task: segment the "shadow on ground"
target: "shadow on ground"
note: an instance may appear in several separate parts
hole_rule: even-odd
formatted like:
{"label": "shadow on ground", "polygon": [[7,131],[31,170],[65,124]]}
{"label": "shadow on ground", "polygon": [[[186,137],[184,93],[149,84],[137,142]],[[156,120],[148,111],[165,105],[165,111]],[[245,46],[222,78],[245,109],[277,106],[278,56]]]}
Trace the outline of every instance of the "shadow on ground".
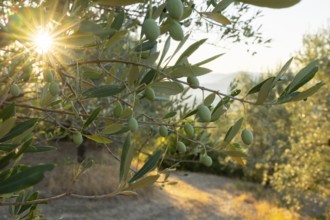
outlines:
{"label": "shadow on ground", "polygon": [[[139,196],[117,196],[113,198],[97,200],[79,199],[69,197],[56,201],[52,201],[47,205],[39,205],[45,218],[52,220],[101,220],[105,219],[128,220],[158,219],[162,220],[175,219],[185,220],[204,219],[212,220],[231,219],[276,219],[280,220],[291,219],[302,219],[297,214],[283,209],[278,208],[266,201],[260,201],[252,194],[240,191],[236,187],[238,183],[244,184],[244,182],[216,176],[204,174],[181,172],[177,172],[170,177],[170,181],[177,183],[175,185],[168,184],[163,187],[159,185],[138,191]],[[30,159],[25,163],[32,163],[52,162],[58,164],[58,168],[53,171],[47,177],[43,183],[37,185],[37,189],[40,190],[42,196],[46,196],[55,195],[61,193],[66,189],[72,175],[73,170],[77,165],[74,161],[76,148],[69,144],[61,143],[58,151],[26,157]],[[80,178],[74,186],[74,190],[78,193],[92,195],[106,193],[115,190],[117,184],[118,168],[118,161],[109,161],[102,152],[89,149],[89,157],[95,157],[98,162],[95,166]],[[7,207],[0,207],[0,219],[5,220],[10,219]]]}

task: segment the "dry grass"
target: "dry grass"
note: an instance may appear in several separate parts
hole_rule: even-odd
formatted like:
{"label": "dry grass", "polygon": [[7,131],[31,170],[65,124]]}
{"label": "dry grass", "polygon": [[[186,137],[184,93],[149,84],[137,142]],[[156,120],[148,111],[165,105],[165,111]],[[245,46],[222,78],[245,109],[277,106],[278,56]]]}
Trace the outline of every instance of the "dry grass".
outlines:
{"label": "dry grass", "polygon": [[[231,179],[208,175],[191,173],[186,178],[180,172],[171,177],[170,181],[179,182],[175,185],[167,185],[164,189],[160,191],[155,187],[139,190],[140,198],[145,199],[144,206],[150,206],[149,208],[153,210],[162,210],[171,207],[175,207],[177,211],[184,213],[185,219],[206,219],[211,216],[222,219],[239,217],[243,219],[290,220],[303,219],[297,213],[278,207],[275,203],[271,193],[253,184]],[[112,192],[117,189],[118,181],[119,162],[115,160],[105,151],[101,149],[96,149],[94,146],[87,150],[87,157],[96,161],[94,166],[84,172],[74,184],[72,188],[74,193],[85,195],[98,195]],[[43,193],[52,195],[65,192],[70,188],[74,174],[80,165],[76,161],[75,152],[76,148],[68,144],[61,143],[59,150],[39,158],[30,157],[29,160],[34,163],[43,162],[54,162],[59,166],[48,174],[43,183],[38,186]],[[125,200],[116,200],[117,206],[128,206],[135,201],[123,199]],[[136,161],[133,164],[135,169]],[[137,167],[142,166],[139,163]],[[138,208],[142,207],[141,203]]]}
{"label": "dry grass", "polygon": [[292,211],[282,208],[278,207],[273,203],[269,201],[265,200],[260,200],[256,199],[254,195],[250,193],[244,193],[240,192],[242,193],[234,199],[233,202],[235,206],[240,207],[246,207],[243,209],[239,209],[239,213],[244,219],[251,220],[257,219],[278,220],[297,220],[303,218],[296,213]]}
{"label": "dry grass", "polygon": [[[120,163],[109,154],[108,151],[101,146],[98,146],[92,143],[87,145],[86,158],[94,161],[94,163],[92,167],[86,170],[74,182],[74,177],[81,166],[76,160],[76,147],[70,142],[61,142],[57,144],[58,150],[41,155],[42,154],[32,154],[25,158],[25,163],[54,163],[58,166],[53,171],[46,173],[46,177],[37,187],[44,195],[53,195],[63,193],[68,191],[71,188],[73,193],[84,195],[99,195],[111,193],[117,189],[119,178],[119,169]],[[152,189],[143,189],[136,191],[140,194],[148,194],[152,193]],[[141,163],[137,164],[137,160],[132,162],[134,168],[139,168],[143,165]]]}
{"label": "dry grass", "polygon": [[72,185],[73,181],[73,177],[79,167],[76,163],[71,165],[63,165],[57,168],[55,172],[47,179],[48,182],[46,186],[47,191],[53,194],[58,194],[64,192],[72,186],[72,193],[73,192],[78,194],[87,195],[97,195],[109,193],[115,191],[118,184],[118,168],[113,166],[108,165],[96,164],[92,167],[80,175],[80,176]]}
{"label": "dry grass", "polygon": [[247,182],[239,181],[235,185],[238,196],[233,200],[238,205],[247,204],[251,204],[251,210],[243,210],[239,213],[246,219],[256,219],[279,220],[288,220],[305,219],[297,213],[293,211],[283,208],[279,207],[280,203],[278,197],[275,192],[268,189],[266,189],[262,186],[257,184]]}

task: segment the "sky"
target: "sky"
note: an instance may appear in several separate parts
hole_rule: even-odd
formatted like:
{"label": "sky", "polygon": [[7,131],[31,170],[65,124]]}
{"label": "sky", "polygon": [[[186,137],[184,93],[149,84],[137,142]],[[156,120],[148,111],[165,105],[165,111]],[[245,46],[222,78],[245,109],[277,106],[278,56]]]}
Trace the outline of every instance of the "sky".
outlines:
{"label": "sky", "polygon": [[[252,6],[252,10],[262,10],[263,17],[259,18],[257,22],[263,25],[261,31],[266,38],[271,38],[272,40],[268,47],[262,46],[257,47],[257,54],[253,56],[251,53],[246,52],[247,48],[242,45],[231,45],[225,50],[219,42],[219,47],[208,45],[203,45],[192,59],[197,61],[216,54],[225,52],[225,55],[219,58],[205,67],[211,68],[213,72],[200,78],[202,85],[214,87],[215,84],[224,89],[228,86],[229,82],[233,77],[234,73],[241,72],[259,73],[272,71],[282,65],[293,56],[295,52],[302,48],[302,40],[304,34],[315,33],[322,27],[330,27],[330,0],[304,0],[292,7],[284,9],[272,9],[256,7]],[[203,57],[198,57],[203,53]]]}

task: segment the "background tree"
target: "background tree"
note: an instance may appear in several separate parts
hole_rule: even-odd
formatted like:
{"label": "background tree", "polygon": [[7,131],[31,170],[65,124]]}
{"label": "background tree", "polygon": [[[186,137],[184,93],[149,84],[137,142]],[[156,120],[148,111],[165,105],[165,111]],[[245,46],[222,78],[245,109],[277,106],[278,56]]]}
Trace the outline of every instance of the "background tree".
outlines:
{"label": "background tree", "polygon": [[[329,135],[328,131],[329,125],[329,93],[325,92],[330,89],[327,83],[320,92],[309,98],[305,102],[293,103],[270,108],[245,106],[244,111],[246,115],[248,127],[253,127],[255,140],[253,145],[247,149],[248,154],[246,167],[243,168],[245,178],[253,180],[270,186],[280,193],[283,200],[288,205],[300,209],[303,205],[308,206],[309,214],[319,213],[320,207],[323,212],[329,198],[329,160]],[[321,80],[329,83],[329,40],[327,37],[329,33],[329,29],[322,29],[317,33],[304,36],[303,42],[304,48],[298,52],[295,59],[298,67],[299,67],[318,59],[320,69],[318,76],[313,79],[313,81]],[[239,82],[245,82],[246,86],[241,85],[243,90],[254,84],[255,79],[247,75],[243,75],[238,78]],[[284,86],[279,86],[273,95],[283,92]],[[292,79],[293,75],[289,74],[285,80]]]}
{"label": "background tree", "polygon": [[[287,203],[295,205],[299,208],[304,204],[314,203],[321,207],[329,209],[327,205],[330,194],[329,189],[330,184],[329,167],[328,165],[330,160],[329,135],[328,128],[330,127],[329,114],[330,94],[325,91],[329,91],[329,51],[329,40],[327,36],[329,33],[329,28],[320,30],[317,34],[309,34],[304,37],[304,49],[298,53],[297,60],[303,65],[314,59],[319,59],[320,70],[318,75],[315,80],[320,79],[327,83],[320,92],[313,97],[308,98],[308,102],[304,102],[299,105],[293,104],[287,106],[288,111],[295,110],[295,114],[290,117],[292,124],[289,139],[290,146],[281,157],[281,161],[276,167],[274,177],[271,178],[271,184],[274,185],[275,189],[282,193],[283,197]],[[286,183],[284,188],[282,183]],[[283,196],[289,192],[289,195]],[[310,211],[317,211],[313,210],[311,207]]]}

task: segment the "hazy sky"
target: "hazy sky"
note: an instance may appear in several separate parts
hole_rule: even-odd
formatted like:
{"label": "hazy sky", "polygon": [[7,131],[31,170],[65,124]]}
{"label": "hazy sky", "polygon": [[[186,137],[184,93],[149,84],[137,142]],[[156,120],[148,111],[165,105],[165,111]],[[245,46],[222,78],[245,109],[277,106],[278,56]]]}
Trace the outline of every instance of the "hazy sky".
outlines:
{"label": "hazy sky", "polygon": [[[206,55],[210,56],[219,53],[224,52],[227,54],[213,62],[208,66],[214,70],[214,73],[232,73],[240,71],[257,72],[263,72],[273,69],[287,61],[302,45],[302,38],[305,33],[314,33],[319,29],[326,26],[330,27],[330,0],[302,0],[300,3],[290,8],[284,9],[270,9],[253,7],[253,10],[263,9],[263,17],[259,18],[258,23],[262,24],[263,26],[261,30],[265,38],[273,38],[269,48],[262,46],[257,48],[257,55],[252,56],[251,53],[247,53],[245,45],[233,45],[230,50],[226,50],[208,45],[202,47],[197,55],[203,54],[203,59]],[[201,57],[193,57],[193,60],[201,59]]]}

